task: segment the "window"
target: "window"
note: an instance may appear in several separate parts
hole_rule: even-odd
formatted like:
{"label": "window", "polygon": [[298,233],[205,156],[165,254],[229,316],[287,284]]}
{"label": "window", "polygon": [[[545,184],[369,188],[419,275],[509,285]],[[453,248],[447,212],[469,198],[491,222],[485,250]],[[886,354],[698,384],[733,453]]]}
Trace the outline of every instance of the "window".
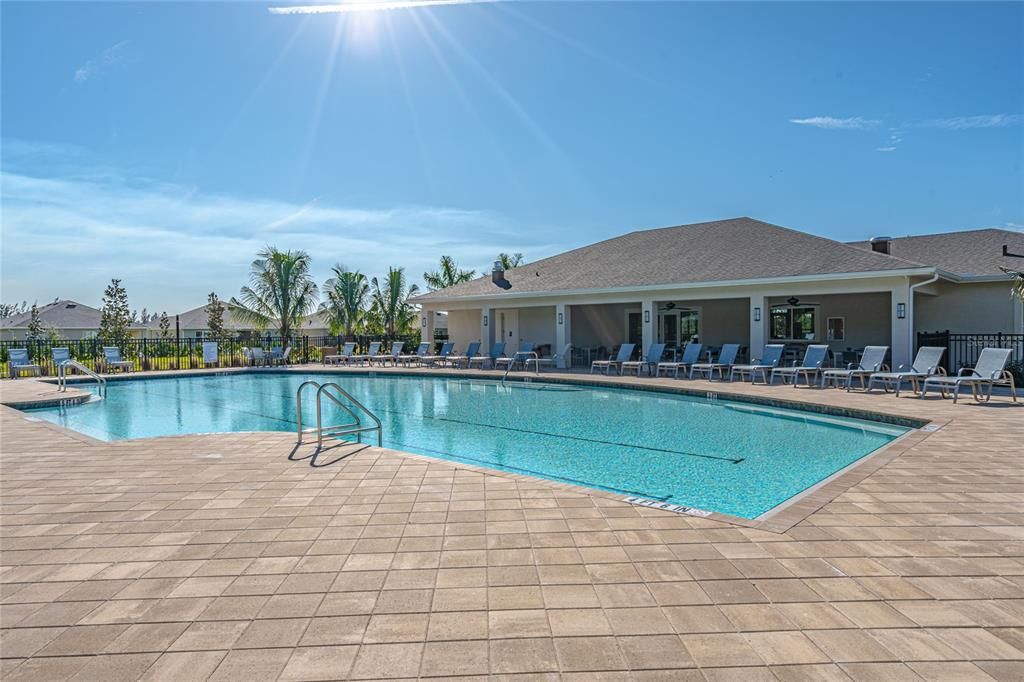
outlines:
{"label": "window", "polygon": [[814,340],[816,327],[816,310],[812,307],[777,306],[771,309],[770,318],[770,332],[772,340]]}
{"label": "window", "polygon": [[684,310],[680,310],[680,340],[684,343],[697,340],[699,333],[699,310],[695,309]]}
{"label": "window", "polygon": [[845,317],[829,317],[826,324],[828,341],[840,341],[845,340]]}

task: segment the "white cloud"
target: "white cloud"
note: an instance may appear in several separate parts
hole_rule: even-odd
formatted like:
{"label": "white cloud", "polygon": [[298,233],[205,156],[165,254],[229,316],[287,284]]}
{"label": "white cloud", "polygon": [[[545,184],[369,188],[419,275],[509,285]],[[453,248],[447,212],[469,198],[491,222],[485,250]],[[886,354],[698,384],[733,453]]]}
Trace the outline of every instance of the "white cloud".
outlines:
{"label": "white cloud", "polygon": [[336,4],[325,4],[298,6],[270,7],[269,11],[274,14],[316,14],[361,12],[452,5],[477,4],[488,2],[497,2],[502,0],[355,0],[351,2]]}
{"label": "white cloud", "polygon": [[790,119],[789,122],[795,124],[815,127],[824,129],[847,130],[866,130],[875,128],[882,123],[878,120],[868,119],[861,117],[854,117],[840,118],[829,116],[817,116],[801,119]]}
{"label": "white cloud", "polygon": [[888,147],[877,147],[876,146],[875,151],[880,152],[885,152],[887,153],[896,151],[897,147],[895,146],[890,146]]}
{"label": "white cloud", "polygon": [[75,83],[84,83],[110,69],[124,63],[129,60],[128,51],[129,41],[125,40],[109,47],[97,56],[87,61],[75,71],[74,77]]}
{"label": "white cloud", "polygon": [[927,120],[917,124],[921,127],[934,128],[948,130],[960,130],[982,128],[1007,127],[1024,123],[1024,114],[1004,114],[964,116]]}

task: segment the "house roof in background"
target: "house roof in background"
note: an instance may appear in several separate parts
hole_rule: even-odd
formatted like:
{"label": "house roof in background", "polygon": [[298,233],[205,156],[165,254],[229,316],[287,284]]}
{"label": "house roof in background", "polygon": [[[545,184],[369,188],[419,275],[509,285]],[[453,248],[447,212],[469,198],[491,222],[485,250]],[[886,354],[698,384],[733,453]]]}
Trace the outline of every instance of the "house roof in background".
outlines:
{"label": "house roof in background", "polygon": [[[40,319],[46,326],[61,329],[97,329],[100,323],[101,311],[93,307],[70,300],[60,300],[37,308]],[[7,329],[14,329],[27,328],[31,318],[31,310],[0,320],[0,328]]]}
{"label": "house roof in background", "polygon": [[[508,292],[530,293],[639,287],[643,286],[708,283],[743,280],[903,270],[928,267],[922,263],[876,253],[859,247],[749,218],[748,217],[633,232],[557,255],[507,271],[504,276],[512,285]],[[500,297],[504,292],[485,277],[417,297],[416,302],[426,303],[478,296]]]}
{"label": "house roof in background", "polygon": [[[1015,270],[1024,270],[1024,257],[1004,257],[1001,252],[1005,244],[1011,253],[1024,255],[1024,233],[995,228],[917,236],[893,238],[890,243],[890,254],[894,257],[924,263],[961,276],[983,276],[1002,275],[999,265]],[[872,245],[869,241],[851,242],[851,245],[870,250]]]}
{"label": "house roof in background", "polygon": [[[178,323],[181,329],[207,329],[208,316],[205,304],[178,314]],[[252,324],[242,321],[234,312],[234,307],[227,302],[222,302],[225,308],[224,323],[225,329],[240,331],[253,329]],[[145,325],[149,330],[159,330],[159,316]],[[175,324],[175,315],[169,315],[172,331]]]}

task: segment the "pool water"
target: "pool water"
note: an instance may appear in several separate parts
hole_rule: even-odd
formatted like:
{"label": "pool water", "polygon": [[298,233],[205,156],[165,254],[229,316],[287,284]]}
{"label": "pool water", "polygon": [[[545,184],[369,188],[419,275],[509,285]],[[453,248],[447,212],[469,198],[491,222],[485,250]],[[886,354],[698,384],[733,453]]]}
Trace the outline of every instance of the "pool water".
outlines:
{"label": "pool water", "polygon": [[[193,433],[296,430],[295,392],[303,380],[336,381],[382,419],[385,447],[561,481],[753,519],[906,432],[899,426],[657,392],[559,384],[500,382],[468,378],[310,374],[257,373],[110,381],[106,399],[73,406],[29,410],[35,416],[106,441]],[[329,400],[323,403],[325,424],[338,424],[348,420]],[[304,425],[315,425],[313,389],[304,395]]]}

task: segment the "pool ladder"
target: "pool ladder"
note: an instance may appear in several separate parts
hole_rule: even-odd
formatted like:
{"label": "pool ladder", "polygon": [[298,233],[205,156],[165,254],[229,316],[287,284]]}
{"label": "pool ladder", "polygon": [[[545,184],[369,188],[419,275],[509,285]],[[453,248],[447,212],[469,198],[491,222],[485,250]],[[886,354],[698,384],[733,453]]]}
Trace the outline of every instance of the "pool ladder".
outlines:
{"label": "pool ladder", "polygon": [[66,378],[68,369],[77,369],[89,377],[96,381],[101,396],[105,395],[107,382],[105,378],[90,369],[78,361],[72,360],[65,360],[59,364],[57,368],[58,376],[58,391],[62,392],[66,392],[67,388],[67,382]]}
{"label": "pool ladder", "polygon": [[[303,444],[303,435],[316,433],[318,446],[322,447],[325,438],[337,438],[347,435],[356,435],[357,442],[361,443],[363,433],[376,431],[378,447],[382,447],[382,423],[377,416],[335,382],[321,384],[313,380],[307,380],[300,385],[296,392],[297,428],[298,444]],[[302,412],[302,394],[306,386],[316,386],[316,426],[307,429],[303,429]],[[325,396],[351,417],[352,421],[344,424],[324,426],[322,415],[322,403]],[[363,424],[359,412],[372,419],[373,425]],[[354,411],[340,399],[345,398],[355,409]]]}

